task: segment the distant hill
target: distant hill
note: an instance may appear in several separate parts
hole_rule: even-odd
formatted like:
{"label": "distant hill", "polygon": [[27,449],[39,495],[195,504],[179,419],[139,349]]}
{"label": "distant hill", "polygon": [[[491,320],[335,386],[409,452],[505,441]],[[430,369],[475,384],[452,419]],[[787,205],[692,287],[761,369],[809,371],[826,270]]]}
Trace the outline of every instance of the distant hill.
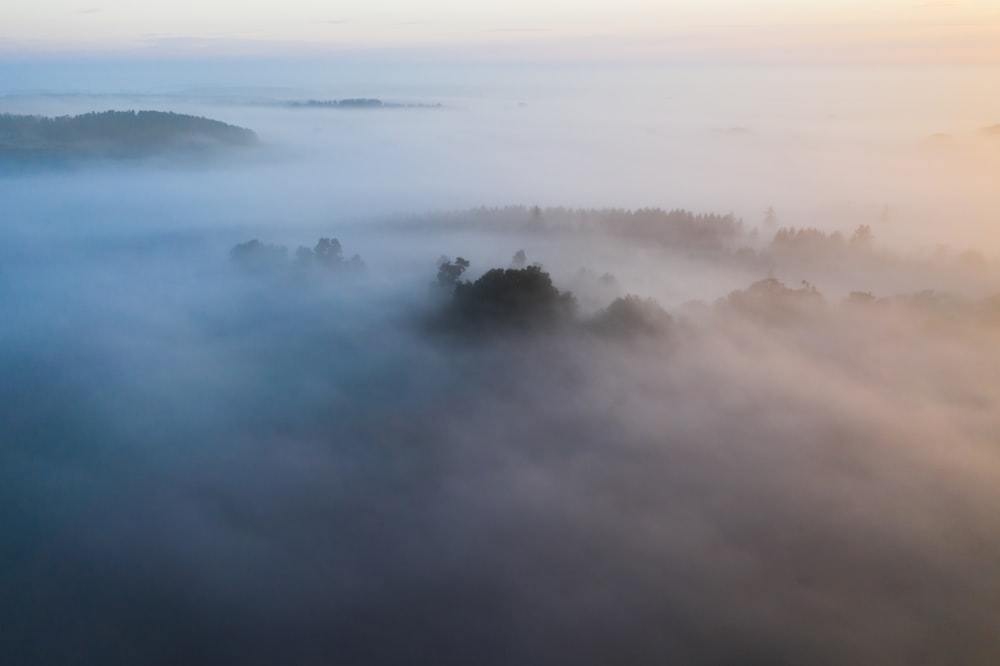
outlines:
{"label": "distant hill", "polygon": [[371,109],[400,108],[440,108],[442,104],[406,104],[387,102],[373,98],[349,98],[337,100],[310,100],[289,102],[288,106],[294,108],[315,108],[338,109]]}
{"label": "distant hill", "polygon": [[80,158],[112,158],[141,157],[180,152],[187,153],[203,153],[225,148],[256,145],[258,139],[253,131],[206,118],[161,111],[106,111],[54,118],[39,116],[0,114],[0,158],[4,161],[39,161]]}
{"label": "distant hill", "polygon": [[996,124],[994,125],[982,128],[982,133],[986,134],[1000,137],[1000,124]]}

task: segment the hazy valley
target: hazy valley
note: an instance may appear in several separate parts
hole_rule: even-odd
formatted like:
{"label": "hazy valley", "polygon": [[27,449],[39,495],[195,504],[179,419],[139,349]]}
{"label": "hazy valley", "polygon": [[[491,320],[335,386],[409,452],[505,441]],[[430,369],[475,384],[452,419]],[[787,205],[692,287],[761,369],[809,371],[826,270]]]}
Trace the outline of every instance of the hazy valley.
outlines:
{"label": "hazy valley", "polygon": [[[238,144],[206,156],[161,160],[161,142],[125,159],[77,159],[59,168],[13,166],[0,175],[0,425],[0,529],[0,661],[13,664],[210,663],[664,664],[994,664],[998,653],[1000,419],[999,145],[988,133],[1000,107],[955,110],[912,80],[890,96],[862,76],[654,69],[621,74],[612,68],[438,68],[422,79],[378,69],[327,73],[305,66],[278,71],[192,72],[152,82],[125,73],[74,87],[54,69],[38,82],[13,81],[0,90],[0,113],[57,118],[104,111],[156,110],[200,119]],[[987,72],[964,80],[971,87],[996,79]]]}

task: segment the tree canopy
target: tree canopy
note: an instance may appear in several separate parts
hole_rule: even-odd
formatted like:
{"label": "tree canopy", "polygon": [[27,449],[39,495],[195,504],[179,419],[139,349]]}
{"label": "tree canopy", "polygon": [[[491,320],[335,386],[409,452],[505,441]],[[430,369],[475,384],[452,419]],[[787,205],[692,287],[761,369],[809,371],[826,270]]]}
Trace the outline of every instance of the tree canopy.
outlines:
{"label": "tree canopy", "polygon": [[447,318],[458,326],[477,329],[498,328],[514,329],[535,328],[554,324],[571,318],[575,311],[575,300],[570,292],[561,292],[553,285],[550,275],[536,264],[522,268],[493,268],[474,281],[458,282],[455,286],[452,298],[447,308]]}

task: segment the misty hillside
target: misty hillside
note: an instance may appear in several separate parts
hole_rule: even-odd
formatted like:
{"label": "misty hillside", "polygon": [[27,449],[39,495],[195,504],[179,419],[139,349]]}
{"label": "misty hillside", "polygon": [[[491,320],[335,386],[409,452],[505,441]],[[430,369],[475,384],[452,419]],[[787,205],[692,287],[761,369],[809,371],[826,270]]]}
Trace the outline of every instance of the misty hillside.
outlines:
{"label": "misty hillside", "polygon": [[253,131],[206,118],[169,112],[151,111],[105,111],[72,116],[53,117],[5,114],[0,115],[0,159],[10,160],[47,158],[130,157],[148,156],[178,151],[202,151],[257,144],[257,136]]}

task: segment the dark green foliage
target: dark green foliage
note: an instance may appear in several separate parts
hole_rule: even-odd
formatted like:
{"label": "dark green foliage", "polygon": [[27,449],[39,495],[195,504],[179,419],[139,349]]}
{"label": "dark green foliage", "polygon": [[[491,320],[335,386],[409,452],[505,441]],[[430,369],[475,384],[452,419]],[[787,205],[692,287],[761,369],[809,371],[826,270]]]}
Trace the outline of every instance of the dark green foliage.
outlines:
{"label": "dark green foliage", "polygon": [[575,311],[575,301],[570,293],[559,291],[552,283],[550,276],[540,266],[534,265],[519,269],[491,269],[474,282],[461,282],[456,285],[452,299],[447,308],[447,321],[456,326],[481,330],[496,329],[523,329],[550,326],[571,319]]}
{"label": "dark green foliage", "polygon": [[227,146],[250,146],[257,143],[257,136],[253,131],[214,120],[169,112],[149,111],[108,111],[53,118],[48,117],[4,114],[0,115],[0,156],[9,158],[40,156],[65,157],[130,157],[151,155],[171,150],[203,150]]}
{"label": "dark green foliage", "polygon": [[673,318],[655,300],[631,295],[615,299],[609,306],[594,317],[591,323],[592,329],[603,335],[619,337],[630,337],[643,336],[658,337],[668,334],[673,324]]}

